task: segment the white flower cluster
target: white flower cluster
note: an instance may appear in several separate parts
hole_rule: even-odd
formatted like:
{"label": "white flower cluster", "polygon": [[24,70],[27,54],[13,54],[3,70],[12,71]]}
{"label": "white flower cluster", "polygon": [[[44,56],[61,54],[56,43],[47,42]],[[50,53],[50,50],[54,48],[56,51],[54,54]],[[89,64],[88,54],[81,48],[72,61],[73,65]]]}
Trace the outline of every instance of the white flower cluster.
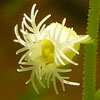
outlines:
{"label": "white flower cluster", "polygon": [[[20,66],[20,69],[17,69],[18,72],[31,71],[32,71],[32,73],[30,79],[25,83],[27,84],[31,81],[34,88],[34,89],[39,95],[39,92],[34,80],[35,79],[37,79],[41,86],[45,88],[47,86],[49,89],[49,85],[50,81],[52,81],[55,91],[58,95],[58,92],[56,84],[56,79],[58,79],[61,83],[64,92],[65,90],[64,84],[76,85],[77,87],[79,84],[79,83],[67,81],[67,79],[70,79],[70,77],[62,76],[61,77],[60,73],[71,72],[72,70],[64,66],[70,63],[74,65],[78,65],[78,63],[77,63],[72,60],[75,55],[80,53],[78,52],[80,45],[80,43],[84,43],[88,41],[89,40],[89,36],[87,35],[77,35],[73,28],[69,28],[65,27],[66,18],[65,17],[61,24],[57,23],[51,23],[50,25],[46,26],[44,23],[51,15],[46,16],[37,26],[35,20],[38,13],[38,10],[35,10],[36,4],[34,4],[31,11],[31,15],[30,19],[25,13],[24,15],[20,31],[22,34],[23,38],[21,38],[18,32],[18,25],[15,26],[15,34],[17,38],[15,41],[14,39],[14,41],[19,43],[24,46],[24,47],[20,49],[15,53],[18,54],[25,51],[26,51],[24,55],[21,58],[19,62],[20,65],[29,65],[29,67],[24,67]],[[44,78],[46,80],[46,84],[42,82]],[[30,25],[27,23],[28,21],[30,24]]]}

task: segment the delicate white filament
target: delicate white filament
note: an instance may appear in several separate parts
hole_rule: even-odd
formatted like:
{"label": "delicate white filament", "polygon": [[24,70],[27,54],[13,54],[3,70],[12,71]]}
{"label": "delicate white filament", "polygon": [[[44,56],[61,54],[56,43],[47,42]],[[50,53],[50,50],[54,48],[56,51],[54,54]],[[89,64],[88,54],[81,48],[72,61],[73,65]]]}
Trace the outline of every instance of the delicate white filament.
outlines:
{"label": "delicate white filament", "polygon": [[31,79],[32,84],[34,89],[37,93],[38,95],[39,93],[39,92],[36,86],[34,81],[35,73],[32,72]]}
{"label": "delicate white filament", "polygon": [[63,61],[59,55],[57,51],[55,52],[55,56],[59,62],[63,65],[66,65]]}
{"label": "delicate white filament", "polygon": [[15,39],[14,38],[14,42],[19,43],[19,41]]}
{"label": "delicate white filament", "polygon": [[33,27],[36,27],[35,22],[36,17],[39,11],[40,10],[36,10],[36,11],[33,18],[31,18],[32,22],[31,22]]}
{"label": "delicate white filament", "polygon": [[27,49],[28,48],[24,47],[20,49],[16,52],[16,55],[27,50]]}
{"label": "delicate white filament", "polygon": [[58,42],[60,39],[61,33],[64,27],[66,20],[66,18],[64,18],[62,24],[61,28],[58,33],[57,40]]}
{"label": "delicate white filament", "polygon": [[54,58],[55,64],[59,65],[59,63],[57,59],[56,54]]}
{"label": "delicate white filament", "polygon": [[31,79],[30,79],[24,83],[26,84],[26,85],[30,83],[31,81]]}
{"label": "delicate white filament", "polygon": [[70,46],[65,46],[70,49],[77,54],[79,54],[79,52],[72,47]]}
{"label": "delicate white filament", "polygon": [[37,4],[34,4],[31,11],[31,18],[32,20],[34,16],[34,12],[36,5]]}
{"label": "delicate white filament", "polygon": [[23,22],[28,30],[34,33],[34,31],[27,23],[25,19],[25,16],[23,19]]}
{"label": "delicate white filament", "polygon": [[21,45],[25,46],[25,42],[21,39],[18,33],[18,25],[16,25],[14,31],[15,29],[15,34],[20,44],[23,44]]}
{"label": "delicate white filament", "polygon": [[89,36],[90,35],[87,35],[83,36],[81,38],[81,36],[77,39],[75,40],[70,41],[73,43],[75,43],[80,42],[88,38]]}
{"label": "delicate white filament", "polygon": [[62,58],[63,58],[70,63],[75,64],[73,65],[78,65],[78,63],[76,63],[70,59],[60,50],[58,50],[59,53]]}
{"label": "delicate white filament", "polygon": [[64,69],[58,68],[57,71],[60,72],[71,72],[73,70],[71,69]]}
{"label": "delicate white filament", "polygon": [[58,25],[57,23],[54,29],[53,36],[54,43],[56,38],[56,33]]}
{"label": "delicate white filament", "polygon": [[23,34],[27,34],[27,32],[21,29],[20,28],[20,32]]}
{"label": "delicate white filament", "polygon": [[23,31],[24,31],[24,24],[22,20],[21,26]]}
{"label": "delicate white filament", "polygon": [[40,32],[42,33],[46,26],[46,24],[44,24],[41,29]]}
{"label": "delicate white filament", "polygon": [[17,69],[18,72],[29,71],[33,70],[33,67],[29,67],[25,68],[21,66],[19,67],[22,69]]}
{"label": "delicate white filament", "polygon": [[31,23],[31,19],[24,13],[25,18]]}
{"label": "delicate white filament", "polygon": [[50,14],[48,15],[43,19],[42,20],[37,26],[37,28],[39,28],[40,30],[40,28],[45,21],[52,16]]}
{"label": "delicate white filament", "polygon": [[79,86],[80,84],[75,82],[71,82],[69,81],[63,80],[63,83],[71,85]]}

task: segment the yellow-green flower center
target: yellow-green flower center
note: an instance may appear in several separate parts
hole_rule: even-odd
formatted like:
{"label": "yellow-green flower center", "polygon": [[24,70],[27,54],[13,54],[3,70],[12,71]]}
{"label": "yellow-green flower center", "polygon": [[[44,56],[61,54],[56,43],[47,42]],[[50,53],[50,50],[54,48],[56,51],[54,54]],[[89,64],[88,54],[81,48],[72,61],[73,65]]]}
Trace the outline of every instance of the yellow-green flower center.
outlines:
{"label": "yellow-green flower center", "polygon": [[53,43],[49,40],[45,39],[43,40],[42,49],[42,54],[43,56],[49,63],[54,62],[54,48],[55,50]]}

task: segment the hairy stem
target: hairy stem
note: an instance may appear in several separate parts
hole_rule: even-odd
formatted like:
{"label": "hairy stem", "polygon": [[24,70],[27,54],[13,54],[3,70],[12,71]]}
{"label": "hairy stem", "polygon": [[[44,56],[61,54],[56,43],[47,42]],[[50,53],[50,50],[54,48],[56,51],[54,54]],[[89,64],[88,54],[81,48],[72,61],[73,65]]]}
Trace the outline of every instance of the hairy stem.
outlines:
{"label": "hairy stem", "polygon": [[98,43],[98,36],[99,20],[99,14],[100,0],[90,0],[89,10],[88,17],[88,25],[87,30],[88,28],[87,32],[94,41],[90,44],[87,44],[85,48],[85,58],[84,73],[83,88],[84,88],[83,91],[83,100],[94,100],[95,96],[96,79],[96,58]]}

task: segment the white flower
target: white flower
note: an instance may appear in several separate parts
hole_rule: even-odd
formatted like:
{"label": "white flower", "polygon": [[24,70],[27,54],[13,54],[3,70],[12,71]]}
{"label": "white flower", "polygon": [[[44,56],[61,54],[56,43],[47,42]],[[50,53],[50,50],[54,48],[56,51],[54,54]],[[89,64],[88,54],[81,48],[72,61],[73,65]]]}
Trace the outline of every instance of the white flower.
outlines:
{"label": "white flower", "polygon": [[[17,71],[21,72],[26,71],[32,71],[32,73],[30,79],[25,83],[27,84],[31,81],[34,88],[37,93],[39,94],[39,93],[34,80],[36,77],[41,86],[45,88],[46,86],[42,81],[44,76],[47,82],[47,86],[49,89],[49,82],[52,81],[53,83],[54,88],[57,94],[58,94],[58,91],[56,85],[56,79],[58,79],[61,83],[64,92],[65,90],[64,84],[76,85],[77,86],[80,84],[78,83],[72,82],[65,80],[68,79],[69,79],[69,77],[63,76],[62,77],[59,73],[71,72],[72,70],[65,67],[65,65],[69,64],[70,63],[74,65],[78,65],[78,63],[77,63],[72,60],[75,55],[80,53],[78,52],[80,45],[80,43],[84,43],[90,40],[88,35],[77,35],[77,33],[72,29],[74,28],[69,28],[65,27],[66,18],[65,17],[61,24],[57,23],[53,23],[49,25],[46,27],[46,25],[44,23],[51,15],[46,16],[37,26],[35,22],[35,21],[38,11],[38,10],[35,11],[36,4],[34,4],[31,11],[31,18],[29,18],[25,13],[23,19],[20,31],[22,33],[23,37],[23,40],[20,36],[18,32],[18,25],[15,26],[15,34],[17,38],[17,40],[14,40],[14,41],[19,43],[24,46],[24,47],[20,49],[15,53],[18,54],[25,51],[27,52],[20,58],[19,64],[24,65],[28,65],[32,67],[24,67],[20,66],[21,69],[17,69]],[[30,22],[30,25],[27,24],[27,21]]]}

